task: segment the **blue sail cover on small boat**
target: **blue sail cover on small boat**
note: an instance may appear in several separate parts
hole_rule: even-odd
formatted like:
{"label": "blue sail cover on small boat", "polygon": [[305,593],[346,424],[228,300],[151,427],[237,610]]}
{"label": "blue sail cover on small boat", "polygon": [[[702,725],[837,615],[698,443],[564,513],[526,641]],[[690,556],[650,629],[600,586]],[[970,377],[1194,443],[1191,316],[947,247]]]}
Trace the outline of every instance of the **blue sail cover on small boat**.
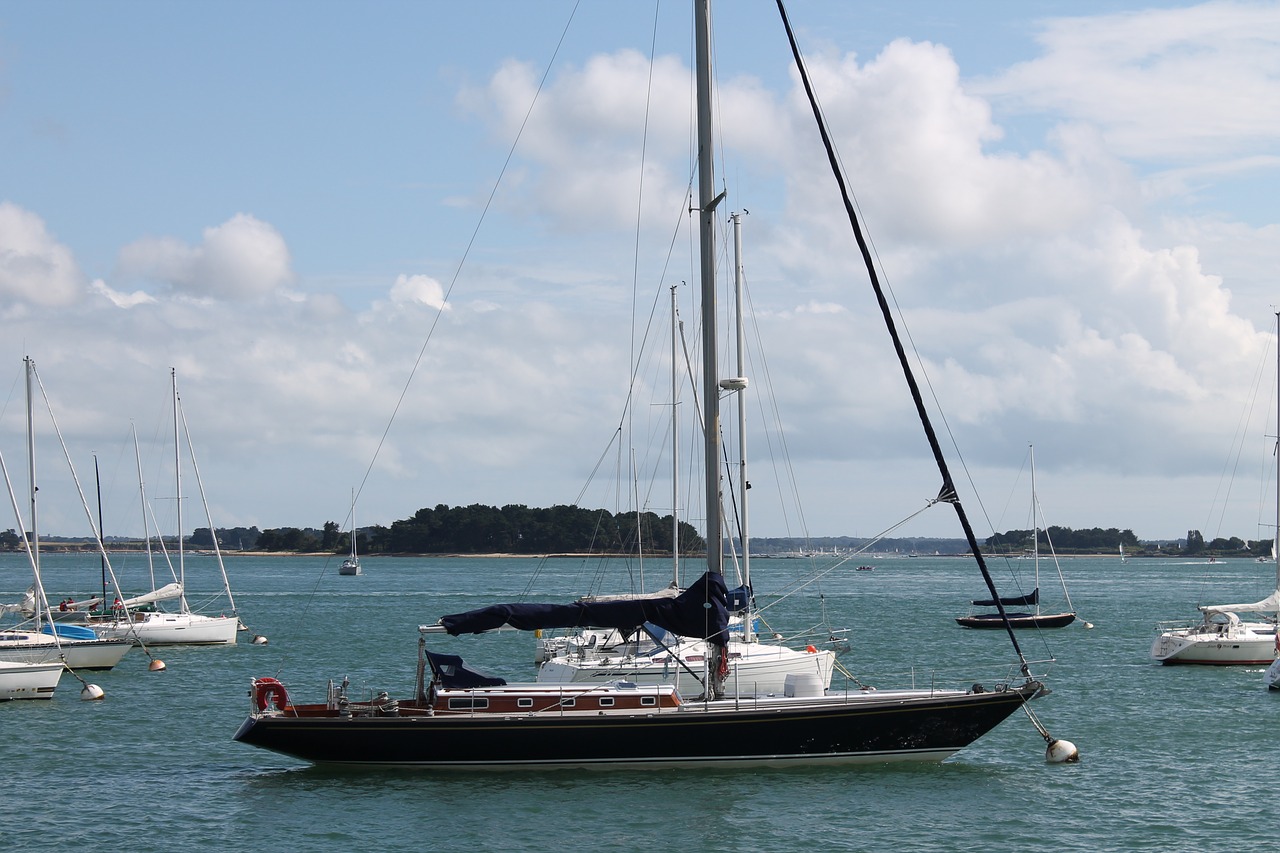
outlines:
{"label": "blue sail cover on small boat", "polygon": [[563,604],[500,604],[441,618],[440,623],[450,635],[485,632],[506,625],[522,630],[583,627],[612,628],[631,633],[648,621],[679,636],[707,639],[723,647],[727,645],[728,610],[726,603],[726,589],[722,575],[707,572],[677,597],[631,599]]}
{"label": "blue sail cover on small boat", "polygon": [[[1001,597],[998,603],[1008,606],[1021,606],[1036,605],[1038,602],[1038,587],[1030,593],[1022,596],[1008,597]],[[997,605],[996,599],[984,599],[982,600],[973,600],[971,605],[978,606],[993,607]]]}

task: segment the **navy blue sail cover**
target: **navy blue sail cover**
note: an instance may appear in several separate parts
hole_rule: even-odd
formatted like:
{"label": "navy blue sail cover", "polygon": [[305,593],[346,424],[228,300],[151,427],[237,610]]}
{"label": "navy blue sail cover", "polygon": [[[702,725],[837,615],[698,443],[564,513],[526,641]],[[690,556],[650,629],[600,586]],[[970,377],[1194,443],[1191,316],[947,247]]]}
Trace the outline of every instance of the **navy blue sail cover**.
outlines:
{"label": "navy blue sail cover", "polygon": [[565,605],[547,604],[499,604],[463,613],[444,616],[439,621],[450,635],[485,632],[506,625],[522,630],[582,627],[609,628],[631,633],[648,621],[679,636],[707,639],[722,647],[727,646],[728,613],[724,580],[720,574],[707,572],[677,597],[656,599],[630,599],[594,602],[577,602]]}
{"label": "navy blue sail cover", "polygon": [[490,676],[469,668],[460,656],[432,652],[424,650],[424,654],[431,668],[436,681],[445,688],[468,689],[506,685],[506,680],[500,677]]}
{"label": "navy blue sail cover", "polygon": [[[1038,587],[1030,593],[1022,596],[1008,597],[1001,597],[998,603],[1008,606],[1015,606],[1036,605],[1038,602]],[[977,606],[995,607],[997,603],[995,599],[985,599],[983,600],[973,600],[972,605]]]}

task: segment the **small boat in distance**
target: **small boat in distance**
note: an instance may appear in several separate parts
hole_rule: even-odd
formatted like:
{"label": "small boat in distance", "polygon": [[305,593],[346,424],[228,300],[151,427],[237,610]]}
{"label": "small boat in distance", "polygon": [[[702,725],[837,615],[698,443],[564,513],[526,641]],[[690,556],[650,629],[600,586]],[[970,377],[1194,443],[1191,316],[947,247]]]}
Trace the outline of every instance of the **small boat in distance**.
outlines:
{"label": "small boat in distance", "polygon": [[348,557],[343,561],[338,570],[339,576],[357,576],[362,574],[361,566],[357,553],[357,531],[354,514],[355,496],[353,488],[352,492],[351,511],[350,552]]}
{"label": "small boat in distance", "polygon": [[1006,619],[1011,628],[1060,628],[1072,624],[1076,618],[1058,560],[1046,527],[1044,531],[1068,610],[1056,612],[1043,612],[1040,606],[1040,561],[1039,542],[1043,520],[1035,485],[1034,448],[1029,446],[1030,463],[1033,548],[1029,556],[1034,560],[1035,585],[1032,592],[1024,595],[986,599],[973,600],[971,604],[976,607],[996,607],[1000,605],[1016,607],[1031,606],[1035,608],[1033,612],[992,612],[972,614],[956,618],[957,624],[969,628],[1004,628]]}

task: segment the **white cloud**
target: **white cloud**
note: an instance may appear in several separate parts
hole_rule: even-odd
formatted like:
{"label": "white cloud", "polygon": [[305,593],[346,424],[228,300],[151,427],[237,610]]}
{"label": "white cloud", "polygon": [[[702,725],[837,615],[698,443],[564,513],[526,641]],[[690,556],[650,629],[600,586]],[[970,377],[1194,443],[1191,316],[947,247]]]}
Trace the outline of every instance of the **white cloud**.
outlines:
{"label": "white cloud", "polygon": [[1171,159],[1184,162],[1215,159],[1261,148],[1274,150],[1280,115],[1280,6],[1268,3],[1213,2],[1182,8],[1119,12],[1107,15],[1049,20],[1039,38],[1044,54],[1014,67],[980,86],[980,91],[1025,111],[1060,114],[1102,127],[1109,148],[1122,156],[1153,160]]}
{"label": "white cloud", "polygon": [[189,246],[174,237],[141,239],[123,248],[120,254],[121,275],[162,282],[178,292],[197,298],[248,300],[271,293],[292,280],[290,253],[282,237],[274,227],[242,212],[223,224],[204,229],[201,245]]}
{"label": "white cloud", "polygon": [[70,304],[77,300],[83,288],[82,275],[69,248],[61,244],[49,233],[40,217],[9,202],[0,202],[0,298],[43,306],[58,306]]}
{"label": "white cloud", "polygon": [[151,295],[143,291],[136,291],[130,294],[124,294],[113,289],[100,279],[95,279],[90,286],[92,291],[108,299],[117,307],[126,309],[145,304],[155,304],[157,300]]}
{"label": "white cloud", "polygon": [[416,303],[439,309],[447,310],[449,306],[445,303],[443,287],[437,280],[425,275],[411,275],[400,274],[389,292],[392,303]]}

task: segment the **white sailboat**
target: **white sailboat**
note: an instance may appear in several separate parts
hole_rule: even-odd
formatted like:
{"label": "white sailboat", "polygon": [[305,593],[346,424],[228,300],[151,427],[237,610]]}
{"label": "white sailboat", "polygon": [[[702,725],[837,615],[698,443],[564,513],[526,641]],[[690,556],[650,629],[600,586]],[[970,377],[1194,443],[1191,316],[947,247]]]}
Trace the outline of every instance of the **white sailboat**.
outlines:
{"label": "white sailboat", "polygon": [[51,699],[59,682],[63,669],[61,661],[50,663],[32,663],[0,660],[0,701],[31,699]]}
{"label": "white sailboat", "polygon": [[351,518],[350,551],[349,555],[339,567],[338,574],[342,576],[357,576],[363,574],[357,552],[357,531],[354,514],[355,500],[355,494],[353,488],[351,503]]}
{"label": "white sailboat", "polygon": [[[794,692],[800,683],[810,690],[826,690],[830,685],[835,665],[835,652],[810,646],[798,650],[773,642],[763,642],[754,630],[755,610],[751,584],[746,436],[746,378],[741,237],[741,213],[731,214],[735,252],[736,376],[718,381],[718,390],[735,393],[737,404],[737,432],[739,448],[737,468],[741,587],[736,591],[742,604],[731,625],[726,654],[728,669],[724,689],[725,695],[743,697]],[[705,691],[704,662],[711,650],[708,641],[655,633],[624,638],[616,632],[593,631],[584,634],[541,662],[536,681],[547,683],[605,683],[620,679],[641,685],[673,684],[682,695],[693,696]],[[676,411],[677,362],[675,292],[672,287],[672,426],[673,448],[678,447]],[[679,588],[678,551],[679,511],[673,508],[673,557],[676,563],[674,584],[656,595],[673,597]],[[678,462],[673,451],[673,484],[678,483]],[[673,485],[673,507],[678,508],[679,500]]]}
{"label": "white sailboat", "polygon": [[36,377],[34,361],[27,357],[24,361],[26,380],[28,479],[30,526],[25,525],[14,500],[14,512],[20,527],[31,530],[31,537],[24,543],[35,581],[32,590],[33,615],[30,619],[0,631],[0,662],[45,664],[54,663],[75,670],[110,670],[122,659],[132,645],[127,641],[102,637],[89,628],[79,625],[61,624],[54,620],[41,582],[38,525],[33,404],[33,381]]}
{"label": "white sailboat", "polygon": [[[229,611],[215,615],[198,612],[190,606],[187,596],[182,504],[182,435],[185,431],[185,420],[182,414],[176,382],[176,371],[171,370],[171,381],[174,423],[174,450],[177,532],[177,576],[175,582],[121,604],[116,614],[108,621],[94,623],[100,635],[139,641],[146,645],[215,645],[235,643],[240,625],[212,519],[207,518],[223,585],[223,592],[216,603],[224,602]],[[193,452],[190,457],[207,517],[208,507]],[[164,609],[159,604],[167,600],[177,601],[177,610]],[[157,605],[154,609],[138,610],[133,606]],[[190,451],[190,438],[188,433],[187,446]]]}
{"label": "white sailboat", "polygon": [[[1160,625],[1150,653],[1153,659],[1163,664],[1253,665],[1272,665],[1267,674],[1271,676],[1280,642],[1277,632],[1277,618],[1280,613],[1280,562],[1278,562],[1274,592],[1258,602],[1199,606],[1203,619],[1195,625]],[[1276,535],[1280,538],[1280,469],[1276,478]],[[1280,312],[1277,312],[1277,389],[1280,390]],[[1255,621],[1241,620],[1241,613],[1265,615]],[[1280,435],[1280,400],[1277,404],[1277,434]]]}

